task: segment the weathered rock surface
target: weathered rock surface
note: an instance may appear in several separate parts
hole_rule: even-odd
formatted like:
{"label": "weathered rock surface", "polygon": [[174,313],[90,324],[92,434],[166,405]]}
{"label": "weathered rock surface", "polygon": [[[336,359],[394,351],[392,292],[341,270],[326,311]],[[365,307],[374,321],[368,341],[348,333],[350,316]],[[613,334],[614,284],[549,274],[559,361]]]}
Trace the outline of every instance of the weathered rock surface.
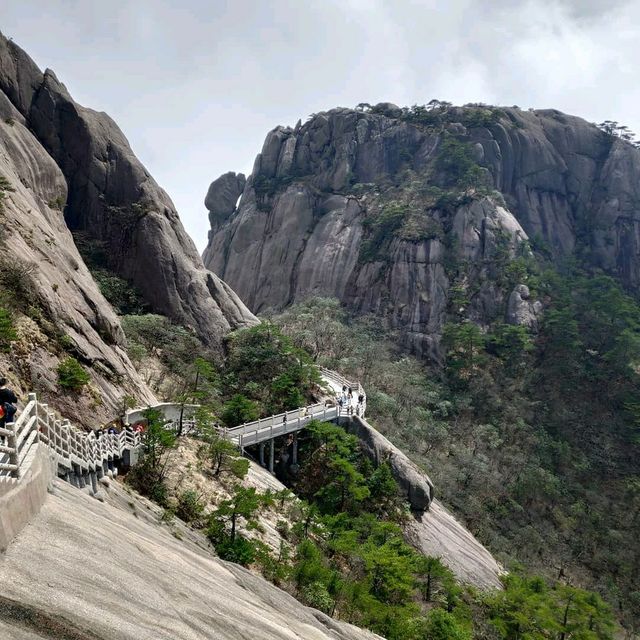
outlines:
{"label": "weathered rock surface", "polygon": [[[405,344],[417,352],[438,356],[437,347],[453,286],[450,264],[467,260],[474,264],[464,283],[470,293],[468,316],[483,325],[504,316],[511,291],[504,291],[492,284],[497,278],[492,262],[507,238],[512,254],[528,240],[557,260],[573,253],[579,239],[593,266],[617,277],[631,290],[640,291],[640,151],[579,118],[551,110],[527,111],[506,107],[489,126],[462,125],[463,109],[452,109],[442,133],[402,120],[394,105],[377,105],[374,113],[341,108],[318,114],[294,129],[279,127],[270,132],[249,176],[237,210],[213,227],[205,257],[206,265],[227,281],[254,312],[280,308],[313,295],[337,297],[356,313],[376,313],[388,328],[399,329]],[[368,234],[366,225],[387,190],[398,189],[418,194],[439,179],[436,161],[446,134],[468,144],[488,186],[497,192],[455,206],[453,211],[431,207],[416,212],[437,229],[432,233],[394,237],[377,258],[364,260],[357,255]]]}
{"label": "weathered rock surface", "polygon": [[[43,74],[20,48],[0,35],[0,105],[4,134],[8,120],[18,122],[15,137],[21,136],[27,147],[38,146],[37,157],[48,154],[48,174],[35,174],[49,201],[55,201],[61,210],[64,204],[64,221],[70,229],[85,231],[92,239],[104,242],[111,269],[136,286],[153,309],[194,330],[206,343],[215,346],[227,331],[257,322],[253,316],[230,288],[205,268],[195,246],[182,227],[174,206],[168,196],[155,182],[135,156],[120,129],[106,114],[87,109],[75,103],[53,72],[48,70]],[[24,161],[33,161],[32,157],[23,150]]]}
{"label": "weathered rock surface", "polygon": [[70,343],[77,358],[90,367],[95,392],[69,397],[57,393],[56,367],[64,354],[54,335],[45,335],[35,321],[24,317],[19,325],[20,340],[13,344],[12,354],[0,354],[0,368],[23,398],[27,391],[36,390],[67,417],[95,426],[114,417],[120,409],[124,388],[140,402],[153,402],[154,398],[131,364],[124,350],[124,335],[114,311],[102,295],[77,250],[62,213],[57,207],[56,199],[66,200],[67,183],[60,169],[29,129],[28,123],[0,90],[0,174],[9,185],[2,201],[2,257],[9,265],[19,266],[29,280],[28,289],[37,300],[52,330]]}
{"label": "weathered rock surface", "polygon": [[404,493],[413,511],[420,513],[427,511],[434,497],[433,484],[426,474],[419,469],[408,457],[362,418],[356,416],[344,423],[348,431],[356,435],[365,454],[377,465],[388,462],[395,478]]}
{"label": "weathered rock surface", "polygon": [[534,329],[537,328],[538,319],[542,306],[539,301],[532,302],[529,289],[526,285],[518,285],[512,292],[508,301],[506,320],[509,324],[519,325]]}
{"label": "weathered rock surface", "polygon": [[[65,636],[101,640],[232,640],[258,637],[265,640],[373,640],[379,636],[333,620],[319,612],[301,605],[289,595],[237,565],[221,561],[213,556],[204,538],[198,534],[181,529],[184,539],[180,540],[160,520],[160,509],[113,485],[107,503],[101,503],[65,483],[58,483],[59,495],[49,497],[39,515],[23,530],[0,561],[0,581],[3,585],[0,601],[0,632],[6,638],[49,639]],[[23,616],[15,613],[13,603],[18,603]],[[41,626],[35,614],[47,622],[47,627]]]}
{"label": "weathered rock surface", "polygon": [[408,538],[415,547],[426,555],[437,557],[454,572],[458,580],[484,590],[502,588],[499,577],[505,572],[489,552],[438,500],[434,499],[431,503],[429,510],[409,521],[404,529]]}
{"label": "weathered rock surface", "polygon": [[210,235],[214,233],[214,229],[221,225],[227,219],[233,214],[236,208],[236,204],[243,191],[246,184],[246,177],[242,174],[236,174],[233,172],[227,172],[211,183],[205,198],[205,205],[209,211],[209,219],[211,227]]}
{"label": "weathered rock surface", "polygon": [[500,576],[504,571],[490,553],[468,530],[453,517],[434,496],[434,488],[430,478],[401,451],[362,418],[356,417],[343,423],[347,430],[357,436],[365,454],[377,463],[388,462],[396,480],[411,506],[413,514],[405,526],[405,532],[410,542],[425,555],[437,557],[450,568],[459,580],[481,589],[501,588]]}

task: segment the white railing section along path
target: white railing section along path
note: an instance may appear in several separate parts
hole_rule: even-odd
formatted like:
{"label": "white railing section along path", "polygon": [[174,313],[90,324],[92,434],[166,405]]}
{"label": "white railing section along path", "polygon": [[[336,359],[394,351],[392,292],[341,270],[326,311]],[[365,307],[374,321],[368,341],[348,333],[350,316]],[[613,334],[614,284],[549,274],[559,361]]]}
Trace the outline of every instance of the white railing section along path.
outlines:
{"label": "white railing section along path", "polygon": [[[120,460],[128,454],[131,463],[135,462],[135,455],[141,444],[140,434],[125,429],[115,434],[102,434],[99,438],[94,431],[87,432],[58,417],[47,405],[38,401],[35,394],[29,394],[29,401],[15,421],[0,429],[0,482],[17,482],[30,465],[37,443],[44,443],[57,465],[59,474],[77,477],[91,475],[93,481],[106,473],[115,460]],[[241,449],[301,430],[312,420],[333,420],[348,413],[348,409],[334,404],[319,403],[237,426],[222,432]],[[349,381],[335,372],[322,368],[321,375],[337,397],[345,386],[353,391],[352,412],[363,416],[366,409],[366,393],[358,382]],[[164,416],[166,426],[176,427],[182,416],[183,430],[187,433],[196,427],[195,414],[198,405],[184,405],[172,403],[162,403],[151,408],[160,410]],[[126,413],[125,424],[132,424],[142,419],[145,409],[136,409]],[[364,397],[363,403],[358,403],[358,396]]]}
{"label": "white railing section along path", "polygon": [[126,452],[136,450],[140,444],[139,434],[124,430],[116,434],[102,434],[99,438],[94,431],[87,432],[74,426],[67,420],[62,420],[45,404],[38,401],[35,394],[29,394],[29,401],[16,420],[0,429],[0,437],[4,443],[0,447],[0,480],[19,479],[28,466],[29,454],[36,443],[40,442],[47,447],[60,472],[64,475],[65,471],[80,474],[95,472],[102,476],[111,462],[124,456]]}

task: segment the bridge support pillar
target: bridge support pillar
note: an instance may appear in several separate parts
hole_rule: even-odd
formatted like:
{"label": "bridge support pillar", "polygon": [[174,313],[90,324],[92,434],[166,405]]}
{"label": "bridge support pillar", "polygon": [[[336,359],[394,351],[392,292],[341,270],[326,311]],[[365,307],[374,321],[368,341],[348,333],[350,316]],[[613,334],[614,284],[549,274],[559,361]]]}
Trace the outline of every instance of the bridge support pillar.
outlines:
{"label": "bridge support pillar", "polygon": [[94,493],[97,493],[98,489],[97,482],[97,473],[94,471],[90,471],[89,473],[92,489]]}
{"label": "bridge support pillar", "polygon": [[292,447],[292,455],[291,464],[293,465],[297,465],[298,463],[298,445],[297,434],[294,434],[293,438]]}
{"label": "bridge support pillar", "polygon": [[259,445],[259,462],[262,467],[265,467],[265,458],[264,454],[265,444],[264,442],[260,442]]}
{"label": "bridge support pillar", "polygon": [[275,441],[276,440],[272,439],[268,442],[270,443],[269,462],[269,470],[273,475],[275,468]]}

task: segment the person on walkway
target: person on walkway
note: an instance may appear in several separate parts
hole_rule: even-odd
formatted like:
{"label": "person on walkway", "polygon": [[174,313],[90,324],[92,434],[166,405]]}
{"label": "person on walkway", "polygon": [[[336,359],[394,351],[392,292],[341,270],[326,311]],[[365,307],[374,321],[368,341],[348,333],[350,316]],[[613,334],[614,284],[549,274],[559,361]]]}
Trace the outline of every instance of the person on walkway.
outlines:
{"label": "person on walkway", "polygon": [[16,412],[15,402],[17,403],[18,399],[15,393],[7,387],[7,381],[5,377],[0,377],[0,427],[3,427],[7,424],[12,422]]}
{"label": "person on walkway", "polygon": [[341,396],[338,401],[338,415],[339,417],[342,413],[342,409],[344,404],[344,398]]}
{"label": "person on walkway", "polygon": [[358,398],[357,413],[358,417],[363,415],[364,403],[364,396],[363,394],[359,394]]}
{"label": "person on walkway", "polygon": [[346,404],[347,414],[349,416],[353,415],[353,408],[352,397],[349,395],[346,400]]}

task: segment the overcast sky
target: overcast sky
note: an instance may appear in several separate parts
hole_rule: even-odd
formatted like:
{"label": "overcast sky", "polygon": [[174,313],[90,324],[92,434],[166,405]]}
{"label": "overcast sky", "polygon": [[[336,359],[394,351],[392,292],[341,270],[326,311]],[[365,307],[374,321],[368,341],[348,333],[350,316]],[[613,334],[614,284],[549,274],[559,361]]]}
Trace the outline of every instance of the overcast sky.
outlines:
{"label": "overcast sky", "polygon": [[201,250],[205,246],[208,224],[203,199],[210,181],[229,170],[249,172],[268,130],[279,124],[292,125],[316,111],[365,102],[391,101],[401,105],[421,104],[436,98],[456,103],[477,102],[539,108],[552,107],[596,121],[616,119],[640,133],[640,86],[637,81],[637,60],[640,47],[640,2],[636,0],[270,0],[2,0],[0,30],[24,48],[42,68],[51,67],[79,103],[109,113],[123,130],[139,158],[174,201],[186,227]]}

